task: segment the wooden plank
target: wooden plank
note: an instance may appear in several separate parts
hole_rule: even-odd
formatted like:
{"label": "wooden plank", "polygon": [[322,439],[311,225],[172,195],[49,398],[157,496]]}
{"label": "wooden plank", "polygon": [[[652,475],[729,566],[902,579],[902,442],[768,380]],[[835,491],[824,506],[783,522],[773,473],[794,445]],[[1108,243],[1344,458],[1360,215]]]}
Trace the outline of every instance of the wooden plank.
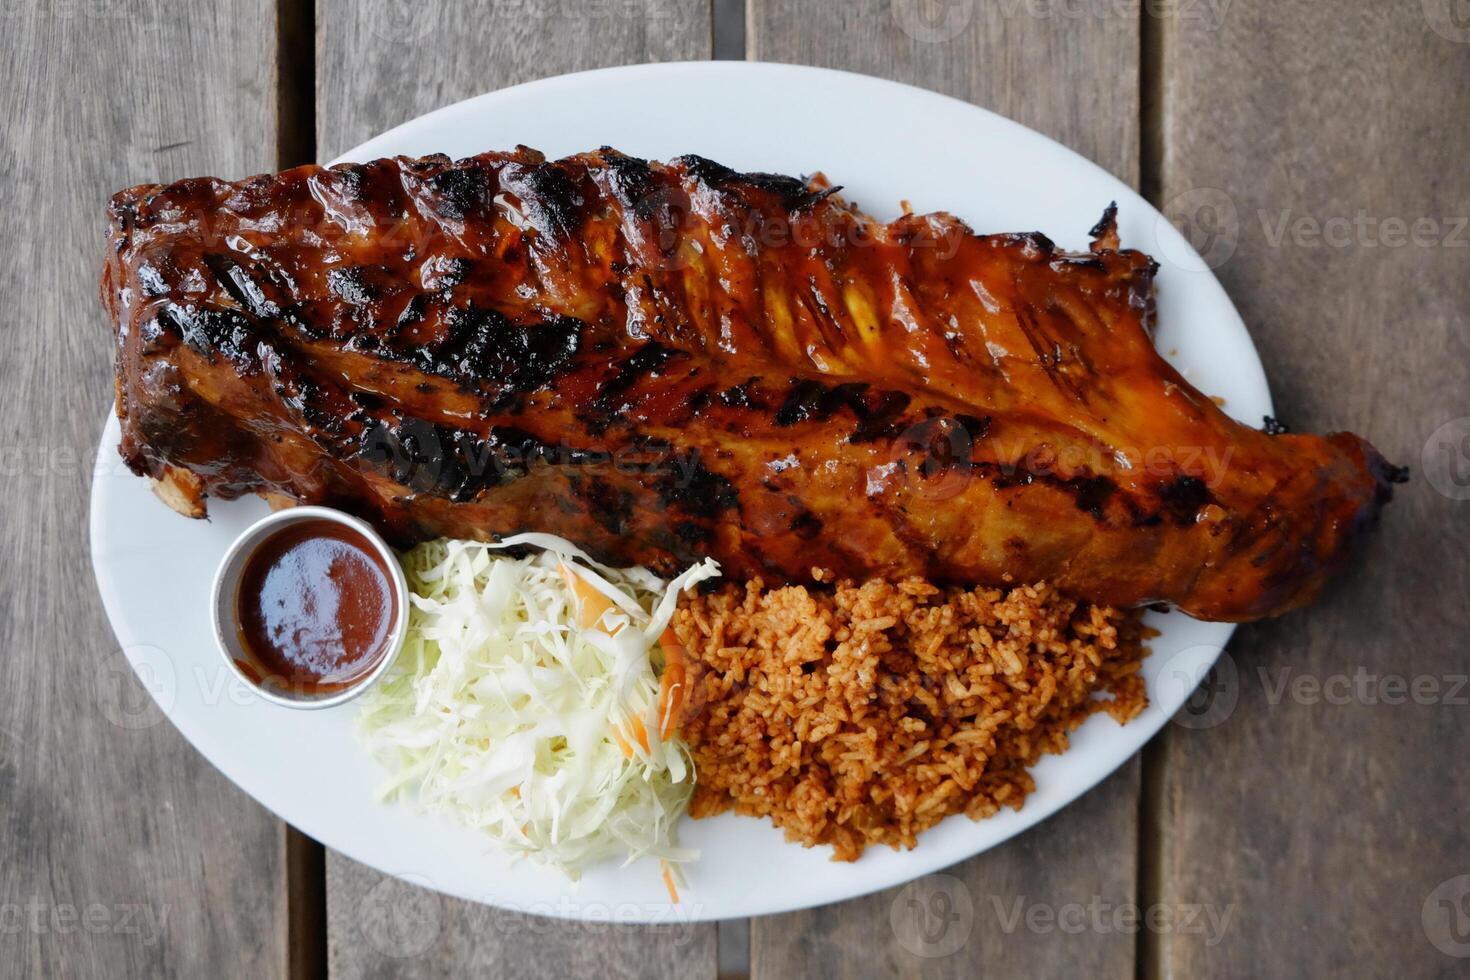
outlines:
{"label": "wooden plank", "polygon": [[1213,728],[1171,731],[1165,750],[1161,899],[1168,904],[1199,903],[1234,912],[1222,942],[1185,934],[1160,935],[1159,965],[1172,976],[1464,976],[1470,867],[1470,784],[1461,776],[1470,745],[1463,646],[1470,627],[1470,504],[1465,503],[1470,427],[1470,133],[1456,121],[1470,117],[1470,30],[1451,2],[1318,4],[1307,0],[1232,0],[1215,30],[1188,19],[1163,22],[1163,197],[1182,220],[1216,229],[1218,272],[1261,348],[1282,418],[1301,430],[1349,429],[1367,435],[1391,460],[1414,468],[1352,574],[1312,609],[1241,631],[1233,648],[1238,702]]}
{"label": "wooden plank", "polygon": [[[317,110],[319,158],[326,159],[391,126],[458,99],[540,77],[624,63],[709,57],[711,50],[710,12],[707,4],[649,0],[580,6],[568,3],[497,2],[417,4],[321,0],[318,16]],[[390,879],[337,855],[328,854],[329,967],[333,976],[437,977],[442,975],[569,976],[714,976],[717,936],[713,926],[634,927],[623,925],[574,924],[504,912],[446,898]]]}
{"label": "wooden plank", "polygon": [[[752,977],[915,975],[969,977],[1131,975],[1135,937],[1108,924],[1095,928],[1091,907],[1117,909],[1135,901],[1139,764],[1136,759],[1069,809],[1009,844],[912,886],[821,909],[753,921]],[[750,0],[748,45],[751,58],[842,68],[899,80],[968,100],[1016,119],[1065,143],[1136,185],[1139,154],[1138,22],[1126,6],[878,0],[820,6],[788,0]],[[1073,913],[1085,914],[1087,926],[1079,933],[1071,926]],[[1065,929],[1051,916],[1068,916]]]}
{"label": "wooden plank", "polygon": [[319,14],[317,92],[319,158],[326,160],[378,133],[418,115],[471,96],[531,80],[581,70],[632,63],[707,58],[712,53],[709,3],[683,0],[601,0],[588,4],[534,0],[368,0],[356,3],[322,0]]}
{"label": "wooden plank", "polygon": [[0,270],[0,295],[5,296],[7,353],[0,361],[0,417],[5,418],[0,519],[0,800],[0,960],[8,977],[252,977],[280,975],[287,969],[283,826],[226,781],[167,724],[134,678],[107,625],[91,579],[86,537],[89,481],[101,423],[112,402],[111,340],[97,297],[106,202],[113,192],[131,184],[209,173],[240,176],[275,166],[275,9],[264,0],[217,5],[157,0],[145,3],[6,3],[0,13],[9,82],[0,93],[8,133],[0,157],[0,225],[12,247]]}
{"label": "wooden plank", "polygon": [[1139,155],[1138,4],[1105,0],[852,0],[842,3],[814,3],[801,0],[748,0],[748,57],[752,60],[788,62],[849,70],[904,82],[976,103],[1055,138],[1132,184],[1137,184]]}

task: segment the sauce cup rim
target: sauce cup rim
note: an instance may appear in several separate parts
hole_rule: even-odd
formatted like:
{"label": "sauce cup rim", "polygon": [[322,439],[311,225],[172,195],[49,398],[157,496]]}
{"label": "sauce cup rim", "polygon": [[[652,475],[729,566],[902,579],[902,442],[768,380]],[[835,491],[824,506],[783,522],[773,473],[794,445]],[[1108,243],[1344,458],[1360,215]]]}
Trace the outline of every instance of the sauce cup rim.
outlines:
{"label": "sauce cup rim", "polygon": [[[365,521],[339,510],[319,505],[297,505],[276,510],[252,523],[236,537],[217,566],[211,590],[211,616],[217,647],[229,670],[266,702],[290,708],[314,710],[343,704],[355,698],[377,681],[398,657],[406,639],[410,614],[409,589],[401,566],[393,550],[382,536]],[[382,557],[392,585],[397,613],[384,651],[370,670],[344,687],[320,694],[295,693],[257,681],[241,670],[239,660],[250,658],[240,642],[237,595],[238,573],[257,547],[278,530],[286,525],[308,519],[320,519],[348,527],[362,535]]]}

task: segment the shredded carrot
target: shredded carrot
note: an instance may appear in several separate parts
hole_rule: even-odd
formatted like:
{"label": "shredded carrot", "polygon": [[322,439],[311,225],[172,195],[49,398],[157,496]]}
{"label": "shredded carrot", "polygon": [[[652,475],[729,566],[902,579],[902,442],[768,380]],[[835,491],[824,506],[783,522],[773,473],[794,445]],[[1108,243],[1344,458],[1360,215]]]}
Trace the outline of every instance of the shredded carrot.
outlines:
{"label": "shredded carrot", "polygon": [[564,562],[558,562],[558,568],[569,589],[577,599],[578,611],[578,628],[587,629],[600,623],[604,615],[615,606],[612,601],[591,585],[580,575],[575,572]]}
{"label": "shredded carrot", "polygon": [[611,726],[611,732],[616,743],[626,758],[631,758],[633,755],[633,749],[616,724]]}
{"label": "shredded carrot", "polygon": [[662,871],[662,876],[670,897],[671,902],[676,904],[680,901],[679,896],[674,880],[672,872],[672,868],[668,861],[661,859]]}
{"label": "shredded carrot", "polygon": [[659,734],[661,739],[666,740],[672,735],[678,723],[686,693],[686,667],[682,648],[672,628],[667,628],[661,636],[659,642],[665,656],[665,667],[660,681],[659,706]]}
{"label": "shredded carrot", "polygon": [[635,715],[631,719],[631,726],[639,744],[646,754],[651,751],[647,730],[641,718]]}

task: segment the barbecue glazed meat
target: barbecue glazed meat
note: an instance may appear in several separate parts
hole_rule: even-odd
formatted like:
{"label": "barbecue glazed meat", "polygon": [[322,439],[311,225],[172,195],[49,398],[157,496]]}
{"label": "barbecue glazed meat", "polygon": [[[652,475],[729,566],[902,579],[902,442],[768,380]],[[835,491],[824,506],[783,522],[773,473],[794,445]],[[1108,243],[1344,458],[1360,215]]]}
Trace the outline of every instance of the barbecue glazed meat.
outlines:
{"label": "barbecue glazed meat", "polygon": [[1148,335],[1154,262],[1118,245],[1109,212],[1089,253],[1064,253],[1039,234],[977,236],[951,215],[907,215],[885,226],[850,208],[820,182],[735,172],[693,155],[662,166],[604,150],[552,162],[525,148],[452,162],[443,156],[293,170],[232,183],[208,178],[132,188],[114,198],[102,297],[116,327],[121,454],[135,471],[158,479],[180,510],[202,516],[205,495],[278,494],[359,513],[401,544],[434,536],[483,537],[534,529],[563,534],[611,563],[641,563],[666,572],[708,554],[731,576],[802,581],[818,566],[844,577],[920,575],[965,583],[1048,581],[1082,599],[1124,605],[1165,601],[1205,619],[1244,620],[1277,614],[1311,600],[1373,519],[1399,474],[1358,436],[1271,435],[1235,423],[1156,354]]}

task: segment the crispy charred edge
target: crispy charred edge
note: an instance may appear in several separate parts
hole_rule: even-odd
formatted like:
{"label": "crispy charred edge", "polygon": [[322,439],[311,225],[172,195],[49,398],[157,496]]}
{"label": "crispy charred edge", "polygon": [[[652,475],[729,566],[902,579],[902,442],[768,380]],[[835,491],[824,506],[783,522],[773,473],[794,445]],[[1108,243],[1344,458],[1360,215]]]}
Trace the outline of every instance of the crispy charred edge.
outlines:
{"label": "crispy charred edge", "polygon": [[1115,252],[1120,250],[1120,243],[1117,228],[1117,202],[1109,203],[1100,219],[1088,233],[1091,240],[1090,250],[1095,253],[1110,251]]}

